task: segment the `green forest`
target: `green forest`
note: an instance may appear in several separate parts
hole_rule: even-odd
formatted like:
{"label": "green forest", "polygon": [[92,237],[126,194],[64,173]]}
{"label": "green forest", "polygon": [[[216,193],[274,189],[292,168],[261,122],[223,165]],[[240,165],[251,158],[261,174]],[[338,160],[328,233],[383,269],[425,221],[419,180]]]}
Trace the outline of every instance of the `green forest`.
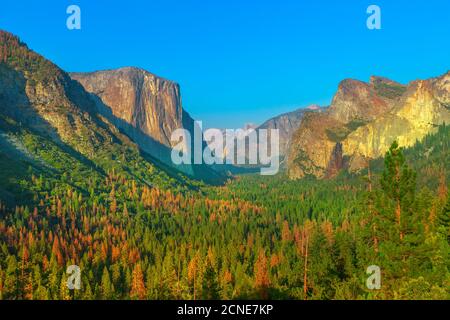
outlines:
{"label": "green forest", "polygon": [[[372,161],[369,170],[353,175],[343,173],[334,180],[317,180],[313,177],[295,181],[290,180],[282,173],[274,177],[242,175],[231,178],[222,186],[211,186],[177,177],[148,176],[152,168],[142,168],[130,158],[127,162],[133,171],[113,166],[103,172],[64,159],[64,153],[48,141],[44,149],[34,135],[9,120],[9,125],[14,126],[16,137],[28,145],[28,150],[44,153],[50,163],[59,164],[60,172],[50,173],[32,165],[17,169],[10,166],[25,166],[23,162],[12,163],[6,154],[0,152],[2,181],[12,181],[16,189],[16,205],[3,201],[0,205],[0,299],[338,299],[450,299],[450,201],[448,195],[448,145],[450,130],[445,124],[439,130],[411,148],[403,149],[394,143],[384,158]],[[66,269],[70,264],[81,267],[81,290],[68,290]],[[381,288],[371,290],[366,286],[367,268],[373,264],[381,269]],[[7,172],[22,172],[22,176],[11,180]]]}
{"label": "green forest", "polygon": [[[109,121],[96,112],[88,94],[62,70],[29,49],[14,36],[0,31],[0,300],[179,299],[293,299],[297,300],[366,299],[450,299],[450,198],[448,188],[450,177],[450,126],[443,124],[412,147],[402,149],[395,141],[384,156],[370,161],[368,168],[356,173],[340,172],[336,178],[319,180],[311,176],[292,181],[284,171],[273,177],[242,173],[227,177],[226,182],[213,184],[188,177],[154,159]],[[73,291],[68,288],[68,266],[80,266],[82,287]],[[381,285],[376,289],[367,287],[370,266],[379,266]],[[43,116],[59,125],[58,129],[42,120]]]}

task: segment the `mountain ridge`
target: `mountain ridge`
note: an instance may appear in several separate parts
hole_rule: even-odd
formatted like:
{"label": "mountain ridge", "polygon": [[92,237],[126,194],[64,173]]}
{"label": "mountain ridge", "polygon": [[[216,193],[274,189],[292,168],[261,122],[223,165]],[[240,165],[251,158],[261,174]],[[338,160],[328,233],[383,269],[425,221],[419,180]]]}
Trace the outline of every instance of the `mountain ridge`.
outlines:
{"label": "mountain ridge", "polygon": [[297,109],[293,111],[287,112],[273,117],[267,120],[262,124],[255,129],[278,129],[280,138],[280,156],[284,158],[288,149],[289,149],[289,144],[293,134],[298,128],[305,113],[308,112],[322,112],[327,108],[316,105],[311,105],[306,107]]}
{"label": "mountain ridge", "polygon": [[347,169],[351,171],[358,171],[367,166],[369,160],[382,156],[387,150],[392,142],[396,139],[402,147],[410,146],[427,135],[436,131],[437,125],[450,122],[450,112],[448,106],[450,102],[450,73],[448,72],[441,76],[425,80],[416,80],[404,85],[386,78],[372,76],[369,83],[351,79],[343,80],[339,85],[330,107],[326,112],[305,117],[294,135],[292,144],[288,154],[288,168],[290,178],[295,179],[310,175],[320,178],[333,177],[342,169]]}
{"label": "mountain ridge", "polygon": [[[2,143],[11,147],[10,139],[29,139],[26,147],[34,149],[29,152],[35,155],[43,155],[50,167],[56,165],[60,168],[70,164],[63,164],[54,156],[65,157],[73,157],[73,166],[95,171],[102,175],[113,169],[132,176],[146,184],[170,185],[183,180],[188,188],[191,183],[180,175],[180,171],[168,166],[149,150],[145,151],[135,141],[103,114],[98,112],[98,103],[89,92],[85,91],[79,82],[71,79],[69,75],[53,63],[33,51],[16,36],[4,31],[0,31],[0,117],[2,121]],[[191,169],[190,176],[197,179],[210,181],[216,183],[223,178],[218,174],[212,173],[207,175],[197,176],[196,169]],[[16,181],[13,171],[6,177],[11,181]],[[6,162],[12,156],[2,152]],[[33,168],[37,167],[32,163],[28,163]],[[41,148],[37,148],[37,143],[41,143]],[[138,162],[130,161],[135,158]],[[44,172],[52,176],[51,172]],[[36,172],[43,171],[37,168]],[[71,172],[68,167],[66,172]],[[166,179],[160,178],[166,175]],[[17,171],[17,176],[21,176]]]}

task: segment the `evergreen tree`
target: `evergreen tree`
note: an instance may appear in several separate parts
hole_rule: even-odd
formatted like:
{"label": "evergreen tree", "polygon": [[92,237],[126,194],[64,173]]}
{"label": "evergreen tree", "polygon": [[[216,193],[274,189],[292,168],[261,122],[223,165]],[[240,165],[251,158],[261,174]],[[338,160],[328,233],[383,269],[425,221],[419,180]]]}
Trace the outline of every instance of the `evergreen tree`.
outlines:
{"label": "evergreen tree", "polygon": [[83,290],[84,292],[82,296],[82,299],[85,300],[92,300],[94,297],[91,287],[88,281],[87,283],[83,285],[84,290]]}
{"label": "evergreen tree", "polygon": [[111,281],[107,267],[105,266],[103,270],[103,274],[102,274],[100,290],[101,292],[101,298],[105,300],[109,300],[114,298],[114,287]]}
{"label": "evergreen tree", "polygon": [[445,238],[446,236],[447,242],[450,246],[450,196],[448,196],[446,203],[442,211],[438,217],[437,224],[438,222],[438,229],[440,233],[444,235]]}
{"label": "evergreen tree", "polygon": [[403,240],[405,233],[411,228],[416,185],[416,175],[413,170],[409,168],[407,164],[401,148],[399,148],[398,143],[394,141],[385,157],[384,168],[381,179],[381,191],[382,195],[379,203],[382,207],[383,218],[385,219],[383,227],[394,226],[400,240]]}
{"label": "evergreen tree", "polygon": [[267,258],[263,249],[259,250],[259,254],[254,266],[255,282],[255,286],[258,290],[258,293],[261,299],[268,299],[268,289],[270,285],[270,281],[268,267],[268,263]]}
{"label": "evergreen tree", "polygon": [[383,271],[384,281],[383,292],[390,297],[397,280],[412,276],[423,269],[424,261],[429,261],[433,255],[425,241],[424,221],[428,218],[429,206],[428,195],[416,197],[416,174],[407,164],[402,151],[394,141],[385,157],[385,165],[380,182],[380,188],[377,192],[376,206],[375,210],[380,214],[375,221],[377,225],[377,237],[380,241],[377,263]]}
{"label": "evergreen tree", "polygon": [[132,279],[130,297],[133,299],[137,299],[141,300],[145,299],[146,293],[144,278],[140,263],[137,263],[134,268],[132,274]]}
{"label": "evergreen tree", "polygon": [[208,262],[203,278],[202,289],[202,299],[209,300],[215,300],[220,298],[220,291],[218,282],[217,278],[217,274],[210,262],[209,264]]}
{"label": "evergreen tree", "polygon": [[17,265],[17,261],[15,257],[16,256],[9,256],[7,259],[7,266],[5,276],[4,287],[3,292],[4,290],[4,298],[7,299],[17,299],[18,297],[18,290]]}
{"label": "evergreen tree", "polygon": [[64,272],[61,278],[59,289],[59,300],[70,300],[71,298],[71,294],[68,287],[67,282],[67,278],[65,274]]}

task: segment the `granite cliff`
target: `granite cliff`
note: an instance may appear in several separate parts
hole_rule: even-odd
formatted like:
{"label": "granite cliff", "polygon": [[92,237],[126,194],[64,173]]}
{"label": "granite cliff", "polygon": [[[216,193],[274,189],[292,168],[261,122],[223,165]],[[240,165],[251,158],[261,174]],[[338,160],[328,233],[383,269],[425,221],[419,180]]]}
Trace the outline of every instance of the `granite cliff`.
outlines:
{"label": "granite cliff", "polygon": [[126,67],[118,69],[84,73],[70,73],[71,78],[81,84],[95,102],[96,111],[110,121],[137,144],[141,149],[163,163],[191,176],[205,180],[218,181],[222,179],[221,174],[208,165],[180,165],[174,166],[171,159],[171,150],[172,144],[170,140],[172,132],[177,129],[187,129],[193,135],[195,122],[185,110],[183,110],[179,85],[172,81],[161,78],[145,70],[133,67]]}
{"label": "granite cliff", "polygon": [[193,122],[192,118],[182,109],[180,90],[179,85],[171,81],[156,76],[144,70],[130,67],[113,70],[102,71],[87,73],[70,73],[72,79],[77,80],[86,90],[100,99],[99,111],[113,118],[120,128],[130,132],[136,130],[151,137],[165,146],[171,147],[170,137],[173,130],[184,127],[186,123]]}
{"label": "granite cliff", "polygon": [[380,77],[371,77],[369,83],[353,80],[345,80],[341,82],[329,108],[326,112],[318,113],[307,113],[302,120],[298,130],[294,133],[288,154],[288,170],[290,178],[295,179],[310,175],[320,178],[336,176],[341,169],[347,169],[353,172],[358,171],[367,166],[369,160],[383,156],[393,141],[397,140],[401,146],[406,147],[411,146],[426,135],[435,131],[438,125],[450,122],[450,72],[442,76],[426,80],[413,81],[406,86],[388,79]]}
{"label": "granite cliff", "polygon": [[[11,121],[45,139],[49,139],[84,163],[91,161],[91,165],[97,169],[104,163],[126,166],[125,160],[130,157],[142,157],[143,166],[147,166],[149,172],[163,170],[174,176],[180,171],[195,178],[214,183],[221,182],[224,177],[205,165],[172,166],[170,155],[170,135],[174,129],[183,128],[193,131],[194,122],[186,112],[182,110],[179,86],[171,81],[165,80],[137,68],[126,68],[110,71],[70,75],[48,60],[31,50],[15,36],[5,31],[0,31],[0,118],[5,124]],[[9,146],[13,134],[1,125],[0,130],[1,137],[7,137],[3,144]]]}

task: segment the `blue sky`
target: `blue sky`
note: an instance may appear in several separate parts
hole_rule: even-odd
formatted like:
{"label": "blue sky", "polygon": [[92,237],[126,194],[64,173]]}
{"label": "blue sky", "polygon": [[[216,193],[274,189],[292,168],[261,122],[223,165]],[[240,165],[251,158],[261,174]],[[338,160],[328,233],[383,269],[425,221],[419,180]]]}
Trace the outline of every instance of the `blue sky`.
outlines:
{"label": "blue sky", "polygon": [[[260,123],[272,116],[314,103],[325,105],[330,102],[339,82],[346,77],[367,80],[372,74],[385,76],[403,82],[440,75],[450,69],[450,0],[339,0],[270,0],[129,0],[125,1],[97,0],[55,0],[3,1],[0,11],[0,28],[15,33],[33,49],[47,57],[67,71],[90,71],[128,66],[136,66],[177,82],[181,85],[184,108],[196,118],[204,121],[204,127],[236,128],[247,122]],[[82,30],[70,31],[66,28],[66,8],[72,4],[80,5],[82,15]],[[382,15],[382,30],[367,30],[366,25],[366,9],[371,3],[380,6]]]}

